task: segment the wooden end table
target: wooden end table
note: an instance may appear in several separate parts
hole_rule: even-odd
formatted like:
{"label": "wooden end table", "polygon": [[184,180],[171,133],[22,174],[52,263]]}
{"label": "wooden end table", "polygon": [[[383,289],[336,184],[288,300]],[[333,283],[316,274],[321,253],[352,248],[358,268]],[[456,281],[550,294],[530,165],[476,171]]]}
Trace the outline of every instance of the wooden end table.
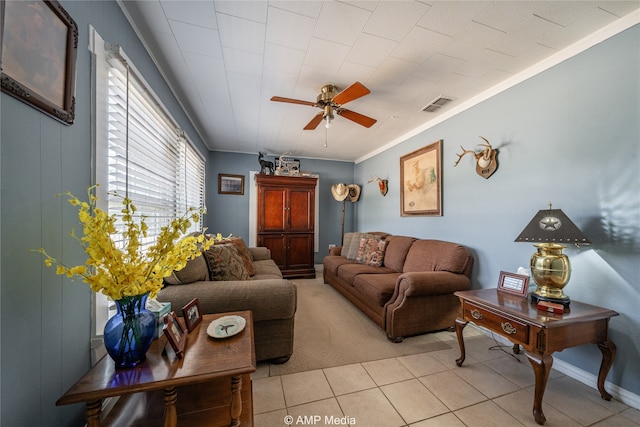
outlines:
{"label": "wooden end table", "polygon": [[[202,400],[202,395],[219,393],[219,390],[203,390],[202,386],[217,385],[226,387],[228,413],[222,417],[230,421],[230,426],[241,426],[241,418],[250,420],[247,424],[252,425],[251,381],[249,374],[256,371],[252,315],[250,311],[205,315],[202,321],[188,336],[182,359],[178,359],[163,335],[153,342],[143,363],[131,369],[115,369],[113,361],[106,355],[57,401],[55,405],[61,405],[86,402],[87,427],[99,427],[101,422],[102,399],[115,396],[124,396],[125,400],[135,393],[144,397],[137,403],[127,406],[130,422],[135,412],[132,408],[153,405],[157,410],[164,400],[163,427],[176,427],[178,418],[182,416],[176,408],[179,390],[198,390],[198,396],[183,396],[185,401]],[[212,321],[226,315],[240,315],[247,321],[245,329],[235,336],[225,339],[213,339],[207,335],[207,328]],[[142,421],[133,425],[158,425],[157,421],[146,415]],[[162,399],[152,401],[150,396],[164,390]],[[242,414],[242,400],[248,405],[249,414]],[[184,418],[192,420],[195,412],[193,408]],[[249,393],[243,393],[243,378]]]}
{"label": "wooden end table", "polygon": [[602,354],[602,361],[598,375],[597,386],[602,398],[611,401],[611,395],[604,389],[604,382],[615,357],[616,347],[608,336],[608,323],[610,318],[619,315],[615,311],[575,301],[571,302],[570,311],[562,314],[556,314],[540,311],[525,298],[500,292],[496,288],[455,292],[461,303],[461,317],[456,318],[455,327],[461,355],[455,362],[461,367],[465,359],[465,350],[462,331],[469,321],[499,334],[514,343],[514,352],[518,352],[521,345],[524,349],[535,374],[535,387],[533,415],[538,424],[543,425],[546,420],[542,410],[543,396],[553,362],[552,353],[568,348],[589,343],[597,344]]}

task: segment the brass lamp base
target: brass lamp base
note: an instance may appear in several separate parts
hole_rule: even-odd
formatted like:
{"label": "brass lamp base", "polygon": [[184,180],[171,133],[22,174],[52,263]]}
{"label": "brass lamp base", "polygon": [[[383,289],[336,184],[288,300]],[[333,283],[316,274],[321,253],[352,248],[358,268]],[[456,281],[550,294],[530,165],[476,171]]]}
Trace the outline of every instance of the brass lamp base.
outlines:
{"label": "brass lamp base", "polygon": [[532,302],[546,301],[561,304],[566,307],[570,305],[570,298],[562,291],[570,279],[571,269],[568,257],[562,253],[565,246],[560,244],[552,243],[540,243],[533,245],[539,249],[532,256],[530,263],[531,270],[534,280],[538,286],[536,290],[531,294]]}

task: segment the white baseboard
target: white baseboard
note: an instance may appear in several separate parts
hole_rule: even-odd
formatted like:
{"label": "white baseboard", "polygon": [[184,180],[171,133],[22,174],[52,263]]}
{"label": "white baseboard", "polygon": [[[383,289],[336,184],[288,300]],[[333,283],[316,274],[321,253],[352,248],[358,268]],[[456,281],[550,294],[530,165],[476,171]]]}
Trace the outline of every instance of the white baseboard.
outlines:
{"label": "white baseboard", "polygon": [[[596,390],[597,390],[597,375],[593,374],[554,357],[552,368]],[[605,388],[614,398],[633,408],[640,410],[640,396],[608,381],[605,381]],[[514,345],[509,340],[486,329],[470,323],[466,326],[470,326],[479,330],[484,334],[494,339],[499,342],[509,346]]]}

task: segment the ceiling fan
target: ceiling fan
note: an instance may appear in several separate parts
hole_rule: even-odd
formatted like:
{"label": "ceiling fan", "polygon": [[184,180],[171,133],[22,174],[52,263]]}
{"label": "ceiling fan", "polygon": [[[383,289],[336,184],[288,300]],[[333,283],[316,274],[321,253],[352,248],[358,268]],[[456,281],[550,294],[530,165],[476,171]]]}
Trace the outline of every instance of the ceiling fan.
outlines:
{"label": "ceiling fan", "polygon": [[359,82],[355,82],[350,86],[338,93],[338,89],[335,85],[328,84],[322,87],[316,102],[313,102],[275,96],[271,97],[271,101],[283,102],[317,107],[322,109],[323,111],[317,114],[304,128],[304,130],[314,130],[322,120],[326,120],[326,126],[328,127],[334,117],[334,112],[338,115],[354,122],[368,128],[375,124],[377,120],[347,109],[343,108],[342,105],[361,97],[370,93],[370,90]]}

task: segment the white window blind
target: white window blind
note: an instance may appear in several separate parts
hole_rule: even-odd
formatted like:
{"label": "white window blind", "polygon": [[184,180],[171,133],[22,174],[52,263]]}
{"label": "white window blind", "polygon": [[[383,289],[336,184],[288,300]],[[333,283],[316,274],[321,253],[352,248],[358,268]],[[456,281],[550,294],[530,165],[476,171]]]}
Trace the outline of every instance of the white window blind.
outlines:
{"label": "white window blind", "polygon": [[[119,47],[107,43],[91,28],[90,46],[93,67],[95,132],[95,182],[99,184],[97,193],[100,207],[121,218],[122,197],[113,197],[112,192],[130,198],[149,227],[147,240],[143,243],[148,246],[154,243],[160,231],[171,219],[181,215],[190,207],[205,208],[205,161],[201,154],[193,147],[186,134],[177,125],[175,121],[135,67]],[[97,296],[95,300],[95,335],[101,335],[107,318],[106,301]],[[190,231],[202,230],[202,218],[199,223],[192,224]]]}
{"label": "white window blind", "polygon": [[[108,205],[109,213],[119,215],[122,208],[121,199],[112,195],[113,191],[132,200],[141,215],[145,216],[149,231],[148,245],[153,243],[161,228],[173,218],[183,214],[189,207],[204,208],[204,161],[185,136],[125,58],[113,50],[108,56],[107,137],[108,174],[107,179]],[[193,230],[200,230],[201,223],[191,225]]]}

